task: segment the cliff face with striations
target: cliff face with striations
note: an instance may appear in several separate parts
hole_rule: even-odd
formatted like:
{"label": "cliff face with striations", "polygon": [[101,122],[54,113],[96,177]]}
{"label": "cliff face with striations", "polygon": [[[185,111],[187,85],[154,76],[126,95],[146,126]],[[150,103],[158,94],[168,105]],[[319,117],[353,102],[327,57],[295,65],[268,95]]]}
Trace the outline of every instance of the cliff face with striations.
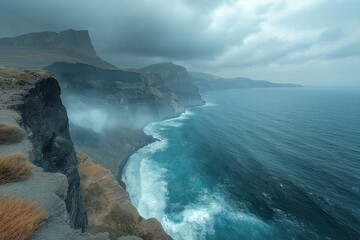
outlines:
{"label": "cliff face with striations", "polygon": [[[139,128],[152,121],[157,121],[167,118],[174,117],[184,112],[186,107],[200,105],[204,103],[197,89],[188,81],[186,69],[171,63],[159,66],[155,69],[144,69],[135,71],[113,70],[106,70],[83,64],[55,63],[45,68],[54,73],[62,88],[64,102],[70,112],[76,112],[75,115],[82,111],[82,107],[72,110],[76,104],[86,105],[85,109],[100,109],[101,113],[98,118],[107,119],[106,126],[110,126],[112,122],[116,122],[111,127],[95,132],[93,124],[87,121],[86,126],[78,127],[76,122],[71,126],[72,138],[76,146],[83,150],[99,163],[111,170],[117,177],[125,163],[126,158],[137,149],[152,140],[143,133]],[[91,114],[86,111],[87,120],[91,119]]]}
{"label": "cliff face with striations", "polygon": [[85,229],[87,226],[87,217],[80,189],[80,181],[75,153],[68,129],[68,120],[65,108],[62,104],[60,97],[60,88],[56,80],[48,73],[41,71],[36,71],[18,70],[0,67],[0,96],[1,108],[4,114],[8,111],[14,111],[19,114],[18,123],[26,129],[29,140],[32,146],[31,160],[36,166],[44,168],[45,171],[62,173],[67,177],[68,185],[67,195],[65,200],[67,212],[68,211],[71,227]]}
{"label": "cliff face with striations", "polygon": [[194,106],[203,104],[198,89],[187,80],[187,73],[185,68],[169,63],[169,67],[159,68],[153,71],[147,71],[143,70],[137,71],[113,70],[106,70],[83,64],[55,63],[44,68],[54,73],[60,82],[65,94],[70,93],[82,97],[88,101],[102,101],[107,104],[116,104],[118,108],[132,116],[138,112],[148,112],[152,113],[155,120],[173,117],[184,111],[186,107]]}

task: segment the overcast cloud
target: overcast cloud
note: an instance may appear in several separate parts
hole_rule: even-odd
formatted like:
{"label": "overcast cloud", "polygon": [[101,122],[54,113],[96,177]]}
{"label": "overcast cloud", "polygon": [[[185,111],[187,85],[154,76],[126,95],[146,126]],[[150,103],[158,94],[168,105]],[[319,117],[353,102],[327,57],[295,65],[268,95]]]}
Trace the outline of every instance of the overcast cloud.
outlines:
{"label": "overcast cloud", "polygon": [[47,0],[0,0],[0,37],[14,36],[30,32],[47,31],[62,31],[70,28],[89,30],[98,55],[120,67],[140,67],[162,61],[171,61],[184,66],[193,71],[201,71],[229,77],[242,76],[279,82],[290,82],[313,85],[360,85],[360,0],[197,0],[78,0],[51,1]]}

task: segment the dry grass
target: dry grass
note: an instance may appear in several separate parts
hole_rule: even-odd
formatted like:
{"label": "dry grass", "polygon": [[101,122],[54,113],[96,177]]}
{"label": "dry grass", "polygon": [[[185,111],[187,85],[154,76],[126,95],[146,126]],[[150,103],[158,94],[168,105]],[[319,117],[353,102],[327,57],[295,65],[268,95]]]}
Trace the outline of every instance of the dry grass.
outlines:
{"label": "dry grass", "polygon": [[18,153],[13,153],[8,155],[0,156],[0,184],[12,182],[20,180],[25,178],[26,177],[31,174],[32,167],[29,163],[28,160],[24,154],[22,153],[16,152]]}
{"label": "dry grass", "polygon": [[25,135],[25,131],[18,126],[16,125],[10,124],[0,123],[0,144],[7,144],[11,143],[18,142],[24,139]]}
{"label": "dry grass", "polygon": [[18,199],[0,196],[0,240],[24,240],[28,238],[38,226],[40,222],[44,219],[45,215],[45,210],[41,208],[31,201],[23,199]]}
{"label": "dry grass", "polygon": [[[29,82],[34,80],[41,79],[49,78],[53,76],[50,72],[41,70],[29,70],[17,68],[8,67],[4,66],[0,66],[0,80],[3,79],[14,79],[18,80],[27,81]],[[4,54],[6,53],[5,51]]]}

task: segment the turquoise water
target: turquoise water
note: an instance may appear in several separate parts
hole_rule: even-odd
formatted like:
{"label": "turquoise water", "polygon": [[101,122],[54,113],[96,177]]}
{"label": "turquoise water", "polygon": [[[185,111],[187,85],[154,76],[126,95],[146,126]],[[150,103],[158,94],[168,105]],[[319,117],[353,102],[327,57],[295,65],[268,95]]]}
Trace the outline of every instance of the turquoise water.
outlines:
{"label": "turquoise water", "polygon": [[360,239],[360,89],[334,88],[287,88],[282,89],[245,89],[214,92],[204,95],[207,105],[188,109],[180,118],[149,124],[144,131],[160,140],[143,148],[131,156],[123,175],[123,180],[126,184],[133,203],[145,218],[155,217],[162,223],[166,231],[175,239],[356,239]]}

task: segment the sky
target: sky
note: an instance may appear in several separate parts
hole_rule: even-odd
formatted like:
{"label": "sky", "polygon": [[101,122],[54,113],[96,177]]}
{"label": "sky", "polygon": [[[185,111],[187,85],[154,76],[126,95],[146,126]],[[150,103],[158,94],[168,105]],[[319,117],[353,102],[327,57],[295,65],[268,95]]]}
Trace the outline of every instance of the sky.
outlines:
{"label": "sky", "polygon": [[127,68],[141,67],[159,62],[170,61],[186,67],[190,71],[206,72],[225,77],[235,77],[239,76],[262,80],[296,83],[307,85],[337,85],[360,86],[360,0],[141,0],[60,0],[0,0],[0,37],[15,36],[30,32],[53,31],[57,32],[69,29],[82,30],[89,30],[95,48],[99,56],[120,67]]}

